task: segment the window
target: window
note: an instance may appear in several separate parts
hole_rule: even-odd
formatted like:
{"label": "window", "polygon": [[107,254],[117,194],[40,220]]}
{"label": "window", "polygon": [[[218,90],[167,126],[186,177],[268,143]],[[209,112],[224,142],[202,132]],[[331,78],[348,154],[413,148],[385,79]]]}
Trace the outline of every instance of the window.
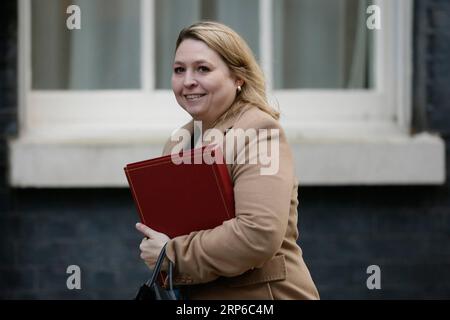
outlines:
{"label": "window", "polygon": [[[29,178],[20,172],[19,159],[29,152],[37,152],[39,144],[51,145],[54,150],[76,145],[81,158],[87,162],[90,144],[99,145],[107,152],[117,152],[115,165],[159,154],[163,143],[172,130],[186,122],[190,117],[180,110],[170,89],[171,64],[176,36],[181,28],[201,19],[210,19],[224,22],[239,32],[249,43],[266,74],[270,101],[281,108],[281,121],[295,150],[301,145],[326,141],[336,146],[336,141],[354,141],[358,139],[409,138],[410,108],[412,1],[362,0],[73,0],[81,8],[81,29],[68,31],[65,24],[67,3],[59,0],[20,0],[20,100],[21,126],[19,140],[12,142],[12,183],[19,185],[40,179]],[[373,3],[380,9],[381,29],[369,30],[366,25],[367,7]],[[94,185],[126,185],[120,172],[107,174],[110,166]],[[68,185],[90,185],[93,176],[85,173],[85,180],[72,179],[61,163],[62,176],[68,176]],[[342,169],[340,183],[354,183],[350,174]],[[346,151],[342,162],[348,162],[349,168],[358,160]],[[135,150],[122,155],[117,151],[119,146],[127,146]],[[331,180],[311,177],[311,183],[326,183]],[[436,143],[439,167],[441,144]],[[331,149],[324,145],[325,154]]]}
{"label": "window", "polygon": [[159,129],[166,131],[188,120],[188,116],[179,111],[170,89],[171,63],[176,35],[182,27],[201,19],[215,19],[231,25],[247,39],[265,71],[274,104],[279,105],[284,116],[282,120],[292,133],[311,134],[335,134],[335,128],[366,134],[373,134],[383,128],[383,133],[406,132],[409,121],[409,112],[404,106],[408,101],[398,101],[398,92],[407,85],[401,73],[408,73],[407,65],[395,65],[402,45],[395,39],[400,38],[397,15],[402,15],[407,4],[401,5],[386,1],[380,2],[382,30],[370,30],[366,28],[366,8],[371,2],[364,0],[252,0],[243,2],[235,0],[139,0],[126,1],[93,0],[75,1],[82,11],[81,30],[66,30],[65,21],[68,16],[65,10],[66,3],[56,0],[34,1],[22,0],[24,9],[31,17],[31,23],[24,32],[31,48],[31,61],[25,61],[27,70],[32,74],[31,83],[25,87],[27,118],[25,124],[39,132],[60,126],[73,128],[82,127],[86,130],[93,126],[99,130],[130,129],[130,125],[146,130]]}
{"label": "window", "polygon": [[140,80],[140,10],[140,0],[85,0],[73,2],[81,7],[82,28],[78,30],[69,30],[66,26],[67,15],[66,10],[69,5],[67,1],[51,0],[31,1],[31,52],[32,90],[88,90],[111,89],[139,89],[141,85]]}
{"label": "window", "polygon": [[[373,73],[374,57],[373,32],[365,27],[367,16],[366,10],[373,2],[356,0],[346,1],[337,1],[319,0],[313,1],[283,0],[273,2],[272,26],[274,35],[273,42],[273,80],[275,89],[366,89],[374,87],[374,77]],[[295,29],[295,33],[289,32]]]}
{"label": "window", "polygon": [[257,57],[259,56],[259,0],[247,0],[245,1],[237,0],[155,0],[155,10],[158,14],[155,17],[156,50],[154,63],[156,67],[156,89],[170,89],[171,85],[170,80],[171,76],[173,55],[175,48],[175,41],[181,29],[199,20],[209,20],[220,21],[228,25],[240,33],[246,40]]}

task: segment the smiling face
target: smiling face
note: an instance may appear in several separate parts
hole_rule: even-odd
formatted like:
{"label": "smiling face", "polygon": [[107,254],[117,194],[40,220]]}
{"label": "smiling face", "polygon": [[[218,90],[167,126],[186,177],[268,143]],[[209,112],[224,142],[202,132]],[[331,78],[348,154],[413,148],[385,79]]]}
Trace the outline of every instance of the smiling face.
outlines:
{"label": "smiling face", "polygon": [[206,126],[210,125],[231,106],[235,98],[237,85],[241,85],[240,80],[236,81],[232,75],[229,68],[219,55],[202,41],[191,39],[185,39],[180,44],[176,52],[173,66],[172,87],[174,93],[177,101],[181,107],[187,111],[194,119],[203,121]]}

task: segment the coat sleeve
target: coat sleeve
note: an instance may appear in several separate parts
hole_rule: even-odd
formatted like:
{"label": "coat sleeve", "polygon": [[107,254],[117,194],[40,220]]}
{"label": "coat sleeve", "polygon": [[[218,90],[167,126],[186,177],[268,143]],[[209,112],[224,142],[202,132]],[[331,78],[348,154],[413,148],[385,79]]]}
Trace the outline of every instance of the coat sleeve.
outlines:
{"label": "coat sleeve", "polygon": [[[256,136],[258,146],[265,143],[270,146],[278,142],[279,146],[278,153],[273,155],[279,159],[277,171],[273,174],[260,174],[263,166],[259,160],[253,165],[251,159],[244,164],[232,164],[231,174],[234,185],[235,209],[236,216],[213,229],[204,230],[177,237],[169,241],[167,247],[167,256],[175,265],[175,281],[179,284],[194,284],[212,281],[221,276],[230,277],[239,275],[250,269],[261,266],[273,256],[281,246],[287,228],[291,195],[294,182],[294,173],[292,156],[284,134],[277,121],[270,119],[265,119],[251,125],[258,133],[260,129],[267,129],[267,137]],[[255,140],[247,141],[241,149],[236,152],[235,161],[244,155],[245,151],[254,145]],[[260,157],[262,152],[267,156],[267,152],[258,147],[258,152],[253,155]]]}

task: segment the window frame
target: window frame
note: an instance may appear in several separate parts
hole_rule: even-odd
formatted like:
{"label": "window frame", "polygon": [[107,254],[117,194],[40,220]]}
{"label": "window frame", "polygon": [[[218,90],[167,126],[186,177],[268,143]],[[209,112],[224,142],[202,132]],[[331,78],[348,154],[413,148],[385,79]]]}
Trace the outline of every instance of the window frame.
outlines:
{"label": "window frame", "polygon": [[[268,80],[269,100],[280,106],[282,114],[281,120],[291,134],[305,136],[336,135],[336,131],[367,135],[380,134],[407,133],[410,125],[410,80],[412,2],[407,0],[393,1],[375,1],[381,8],[382,29],[370,31],[375,33],[375,88],[365,90],[338,89],[328,90],[310,90],[306,89],[272,90],[271,81],[273,73],[271,65],[272,49],[272,34],[271,29],[273,0],[260,0],[260,39],[261,65]],[[97,132],[103,127],[106,135],[112,128],[123,129],[134,127],[170,131],[188,120],[189,116],[180,110],[170,90],[154,89],[154,33],[152,21],[149,17],[154,15],[154,0],[141,0],[141,63],[143,71],[141,75],[141,90],[32,90],[31,85],[31,59],[30,0],[20,0],[20,21],[23,26],[20,35],[24,52],[19,59],[21,68],[20,81],[22,87],[20,108],[21,112],[21,132],[42,132],[60,127],[72,127],[74,132],[79,128],[85,131],[95,127]]]}
{"label": "window frame", "polygon": [[[375,30],[375,88],[367,90],[272,90],[269,80],[269,100],[281,106],[281,122],[291,143],[298,178],[302,185],[348,185],[419,184],[432,185],[445,183],[445,143],[439,136],[426,133],[411,136],[412,34],[413,1],[409,0],[379,0],[373,2],[381,8],[381,30]],[[149,19],[142,19],[142,69],[150,72],[141,75],[142,85],[140,90],[68,91],[31,91],[31,46],[30,0],[19,0],[19,55],[18,59],[19,99],[19,136],[9,140],[10,184],[16,187],[122,187],[128,185],[120,168],[125,164],[160,155],[164,143],[172,131],[191,118],[179,108],[170,90],[151,90],[155,83],[152,61],[154,47],[153,24]],[[267,76],[271,76],[271,7],[274,0],[260,0],[260,63]],[[142,15],[154,13],[154,0],[141,0]]]}

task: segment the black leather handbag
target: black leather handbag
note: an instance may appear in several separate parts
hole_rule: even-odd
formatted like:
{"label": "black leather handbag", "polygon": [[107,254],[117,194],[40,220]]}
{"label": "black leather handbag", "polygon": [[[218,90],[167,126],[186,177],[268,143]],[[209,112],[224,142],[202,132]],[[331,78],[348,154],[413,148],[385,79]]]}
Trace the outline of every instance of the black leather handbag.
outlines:
{"label": "black leather handbag", "polygon": [[161,267],[166,254],[166,243],[162,249],[157,260],[155,267],[152,272],[152,275],[148,281],[141,286],[134,300],[178,300],[176,292],[173,287],[173,263],[169,260],[169,269],[168,276],[169,288],[165,288],[159,285],[157,281],[158,276],[160,273]]}

